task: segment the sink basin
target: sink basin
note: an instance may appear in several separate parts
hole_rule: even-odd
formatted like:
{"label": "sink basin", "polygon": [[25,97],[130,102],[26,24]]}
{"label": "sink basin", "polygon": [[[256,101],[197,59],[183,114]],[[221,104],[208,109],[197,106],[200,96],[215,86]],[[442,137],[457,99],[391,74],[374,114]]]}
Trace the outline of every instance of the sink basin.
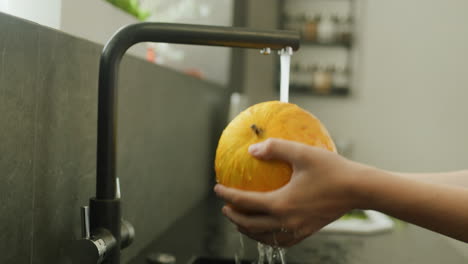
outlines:
{"label": "sink basin", "polygon": [[[253,264],[257,264],[257,260],[253,260],[243,259],[241,260],[237,263],[236,262],[234,258],[211,257],[201,256],[196,256],[189,260],[188,264]],[[287,261],[287,264],[298,264],[297,262],[293,262]],[[274,263],[278,263],[277,259]]]}
{"label": "sink basin", "polygon": [[212,257],[208,257],[198,256],[200,257],[195,257],[190,260],[188,264],[250,264],[255,263],[255,261],[249,260],[242,260],[238,263],[236,263],[234,258],[224,258]]}

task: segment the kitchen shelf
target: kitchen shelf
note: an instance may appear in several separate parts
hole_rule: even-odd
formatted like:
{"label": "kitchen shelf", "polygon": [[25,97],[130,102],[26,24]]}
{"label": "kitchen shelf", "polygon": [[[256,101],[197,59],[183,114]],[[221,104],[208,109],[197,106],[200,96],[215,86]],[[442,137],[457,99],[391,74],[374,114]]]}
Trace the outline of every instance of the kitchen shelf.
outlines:
{"label": "kitchen shelf", "polygon": [[[327,1],[313,0],[298,1],[294,0],[280,0],[279,19],[279,28],[298,31],[302,34],[300,42],[301,48],[291,59],[290,84],[290,93],[300,95],[342,97],[348,97],[351,93],[356,65],[354,61],[356,52],[354,43],[357,9],[356,0],[341,0],[331,4]],[[343,86],[330,88],[326,93],[313,88],[314,83],[319,88],[329,82],[335,83]],[[305,69],[310,76],[310,84],[307,82],[301,83]],[[276,76],[280,76],[280,63],[278,63]]]}
{"label": "kitchen shelf", "polygon": [[311,85],[295,84],[290,84],[290,94],[303,94],[321,96],[347,96],[351,93],[349,87],[332,87],[326,92],[319,91],[312,86]]}
{"label": "kitchen shelf", "polygon": [[303,40],[303,38],[300,42],[300,45],[305,46],[325,47],[330,47],[347,48],[347,49],[351,48],[352,45],[351,42],[320,42],[308,40]]}
{"label": "kitchen shelf", "polygon": [[331,87],[328,91],[324,92],[318,90],[313,87],[312,85],[298,84],[291,83],[289,87],[289,90],[290,94],[294,95],[308,95],[321,96],[325,96],[344,97],[350,95],[350,91],[349,87]]}

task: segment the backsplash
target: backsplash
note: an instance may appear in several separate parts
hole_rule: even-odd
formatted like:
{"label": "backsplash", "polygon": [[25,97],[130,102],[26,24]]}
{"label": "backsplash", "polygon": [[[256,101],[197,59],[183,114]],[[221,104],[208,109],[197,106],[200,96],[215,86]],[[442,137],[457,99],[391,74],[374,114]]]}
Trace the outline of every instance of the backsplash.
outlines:
{"label": "backsplash", "polygon": [[[0,14],[0,250],[0,263],[71,263],[67,256],[67,245],[80,235],[79,207],[88,203],[88,199],[94,195],[95,185],[98,62],[102,46],[4,14]],[[126,55],[121,66],[119,94],[118,155],[117,174],[121,179],[123,217],[131,222],[136,230],[136,238],[133,244],[123,252],[123,263],[131,258],[211,190],[210,183],[213,176],[212,157],[221,124],[227,111],[227,90]]]}

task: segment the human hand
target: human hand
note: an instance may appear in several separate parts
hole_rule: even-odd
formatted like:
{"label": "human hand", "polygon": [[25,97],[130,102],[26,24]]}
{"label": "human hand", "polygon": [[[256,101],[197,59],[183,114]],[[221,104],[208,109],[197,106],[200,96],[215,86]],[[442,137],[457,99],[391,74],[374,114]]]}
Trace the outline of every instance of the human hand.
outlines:
{"label": "human hand", "polygon": [[237,227],[239,231],[251,238],[269,245],[288,247],[294,245],[357,206],[353,188],[354,179],[358,172],[363,166],[348,160],[330,151],[287,140],[277,139],[267,139],[266,141],[253,145],[249,149],[250,154],[259,159],[266,160],[280,160],[288,162],[294,171],[289,183],[279,189],[269,192],[262,192],[244,191],[227,187],[217,184],[214,189],[217,195],[223,199],[228,205],[223,207],[222,211]]}

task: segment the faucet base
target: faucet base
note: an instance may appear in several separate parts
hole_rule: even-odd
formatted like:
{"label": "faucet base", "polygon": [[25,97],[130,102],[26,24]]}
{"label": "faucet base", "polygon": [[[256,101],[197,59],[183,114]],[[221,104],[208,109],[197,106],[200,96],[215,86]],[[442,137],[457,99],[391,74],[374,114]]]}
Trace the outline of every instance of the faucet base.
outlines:
{"label": "faucet base", "polygon": [[116,219],[121,219],[120,199],[104,200],[99,200],[91,197],[90,202],[90,213],[91,233],[93,234],[100,229],[105,229],[111,233],[116,242],[113,246],[108,246],[103,254],[104,263],[111,264],[120,264],[120,255],[121,233],[121,221],[116,221]]}

